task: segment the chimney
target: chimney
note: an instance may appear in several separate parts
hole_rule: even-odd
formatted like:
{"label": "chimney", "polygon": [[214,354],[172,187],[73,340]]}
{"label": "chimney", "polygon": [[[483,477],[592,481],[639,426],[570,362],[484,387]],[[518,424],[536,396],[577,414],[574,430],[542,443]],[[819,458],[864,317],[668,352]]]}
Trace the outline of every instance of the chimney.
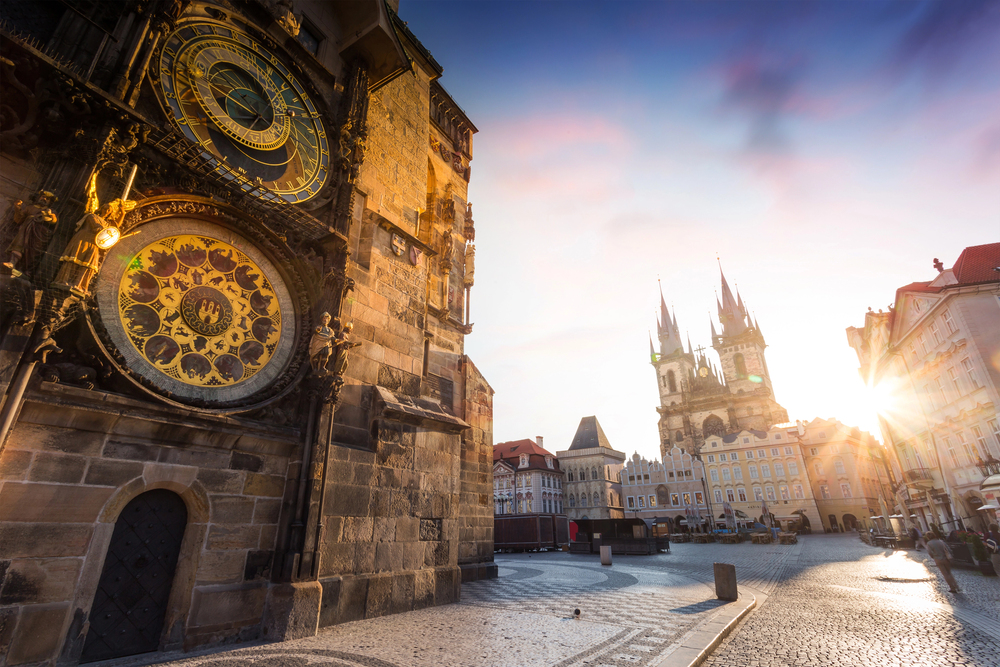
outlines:
{"label": "chimney", "polygon": [[543,448],[543,437],[541,436],[536,436],[536,445],[541,448]]}

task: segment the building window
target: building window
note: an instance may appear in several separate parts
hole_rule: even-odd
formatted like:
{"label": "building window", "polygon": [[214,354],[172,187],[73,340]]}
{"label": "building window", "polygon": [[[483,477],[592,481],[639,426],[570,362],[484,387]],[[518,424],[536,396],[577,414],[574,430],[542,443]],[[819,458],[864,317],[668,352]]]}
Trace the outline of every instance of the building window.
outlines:
{"label": "building window", "polygon": [[762,450],[757,450],[757,454],[758,458],[762,458],[760,459],[766,458],[766,454],[765,450],[761,449]]}
{"label": "building window", "polygon": [[635,477],[634,475],[630,475],[629,474],[628,479],[630,485],[635,484]]}
{"label": "building window", "polygon": [[986,439],[979,425],[973,425],[971,429],[978,445],[979,452],[984,452],[988,454],[990,450],[988,448]]}
{"label": "building window", "polygon": [[918,345],[921,356],[926,354],[926,348],[923,337],[922,335],[917,335],[916,340],[916,344]]}
{"label": "building window", "polygon": [[735,498],[734,491],[731,489],[726,489],[726,496],[728,501],[731,502],[735,502]]}
{"label": "building window", "polygon": [[790,475],[798,475],[798,469],[796,461],[788,461],[788,470]]}
{"label": "building window", "polygon": [[976,376],[973,365],[970,359],[967,356],[961,363],[968,377],[971,386],[975,389],[981,387]]}
{"label": "building window", "polygon": [[779,450],[776,448],[771,448],[770,452],[772,457],[775,457],[779,455]]}
{"label": "building window", "polygon": [[746,366],[744,357],[741,353],[737,353],[733,357],[737,378],[745,378],[747,374]]}
{"label": "building window", "polygon": [[779,491],[780,489],[780,496],[782,500],[788,500],[790,499],[788,487],[784,485],[781,485]]}
{"label": "building window", "polygon": [[714,491],[715,501],[717,503],[722,503],[723,501],[722,494],[721,490],[717,489]]}
{"label": "building window", "polygon": [[784,468],[782,463],[776,461],[774,464],[774,468],[775,476],[778,477],[784,476]]}
{"label": "building window", "polygon": [[827,485],[820,485],[819,490],[820,488],[820,494],[822,499],[830,499],[830,495],[829,490]]}
{"label": "building window", "polygon": [[707,458],[709,463],[715,463],[715,455],[708,455],[708,457]]}
{"label": "building window", "polygon": [[574,476],[574,472],[575,471],[571,470],[567,473],[567,481],[571,482],[575,481]]}
{"label": "building window", "polygon": [[766,487],[766,495],[768,500],[771,501],[775,501],[776,499],[774,489],[773,487],[769,486],[770,487]]}
{"label": "building window", "polygon": [[960,431],[961,432],[957,432],[957,436],[968,459],[970,465],[974,465],[977,460],[981,459],[981,454],[980,452],[974,443],[969,443],[964,433]]}
{"label": "building window", "polygon": [[998,448],[998,455],[1000,455],[1000,422],[995,419],[987,422],[989,428],[992,432],[994,437],[995,442]]}
{"label": "building window", "polygon": [[719,455],[719,460],[724,462],[728,460],[727,458],[727,454],[725,453],[723,453]]}
{"label": "building window", "polygon": [[948,452],[954,468],[960,467],[960,465],[956,450],[955,451],[954,444],[949,436],[943,439]]}
{"label": "building window", "polygon": [[749,444],[750,442],[750,438],[748,437],[744,437],[743,439],[743,443],[745,444]]}
{"label": "building window", "polygon": [[656,500],[656,496],[654,495],[649,495],[648,498],[648,506],[651,508],[655,508],[657,505]]}
{"label": "building window", "polygon": [[788,456],[793,455],[793,451],[792,447],[784,447],[784,454]]}
{"label": "building window", "polygon": [[683,440],[683,434],[682,432],[678,430],[675,434],[675,442],[679,442]]}
{"label": "building window", "polygon": [[638,507],[639,509],[643,509],[645,508],[645,504],[644,497],[642,496],[638,496],[637,499]]}
{"label": "building window", "polygon": [[546,457],[546,463],[548,468],[553,469],[554,469],[554,466],[553,461],[551,457]]}
{"label": "building window", "polygon": [[598,473],[596,467],[591,469],[591,479],[593,480],[597,480],[598,478]]}
{"label": "building window", "polygon": [[680,504],[680,498],[679,494],[675,493],[674,493],[670,495],[671,499],[671,505],[674,506],[679,506]]}
{"label": "building window", "polygon": [[760,469],[761,467],[761,473],[764,478],[771,478],[771,471],[769,465],[765,463],[766,464],[761,464]]}
{"label": "building window", "polygon": [[523,454],[520,456],[519,463],[519,467],[523,468],[528,466],[528,455]]}
{"label": "building window", "polygon": [[573,509],[576,505],[576,501],[575,496],[574,494],[570,494],[569,499],[569,506]]}
{"label": "building window", "polygon": [[810,448],[810,454],[813,456],[817,456],[818,454],[818,448],[814,447]]}
{"label": "building window", "polygon": [[685,470],[684,473],[684,477],[690,478],[692,475],[692,474],[691,470]]}
{"label": "building window", "polygon": [[945,325],[946,330],[949,335],[955,333],[957,329],[950,314],[949,310],[945,309],[942,315],[942,318]]}
{"label": "building window", "polygon": [[682,498],[684,505],[687,505],[691,504],[691,494],[689,493],[683,493]]}
{"label": "building window", "polygon": [[802,485],[796,484],[794,487],[794,496],[796,499],[800,499],[804,498],[803,488]]}
{"label": "building window", "polygon": [[754,453],[752,450],[748,450],[746,453],[746,458],[749,459],[753,459],[754,457]]}
{"label": "building window", "polygon": [[956,400],[961,397],[962,393],[959,381],[959,375],[958,370],[952,367],[947,369],[948,376],[953,388],[955,401]]}
{"label": "building window", "polygon": [[814,463],[814,467],[818,476],[822,476],[826,473],[824,473],[824,469],[821,461],[817,461]]}
{"label": "building window", "polygon": [[843,498],[852,498],[851,488],[849,483],[841,483],[841,489]]}
{"label": "building window", "polygon": [[667,382],[670,393],[675,393],[677,390],[675,375],[673,370],[668,370],[667,375]]}
{"label": "building window", "polygon": [[776,440],[780,440],[782,439],[782,435],[780,433],[776,433],[774,436],[775,441]]}
{"label": "building window", "polygon": [[749,471],[749,475],[751,479],[758,479],[758,470],[756,465],[752,464],[748,466]]}
{"label": "building window", "polygon": [[747,500],[746,492],[744,488],[741,488],[737,489],[738,498],[740,502],[746,502]]}
{"label": "building window", "polygon": [[587,502],[588,498],[587,494],[581,494],[580,499],[580,507],[587,507]]}
{"label": "building window", "polygon": [[731,455],[731,459],[732,461],[736,461],[739,459],[738,452],[732,452]]}
{"label": "building window", "polygon": [[726,468],[722,468],[721,473],[722,471],[722,479],[725,481],[730,481],[731,477],[730,469]]}
{"label": "building window", "polygon": [[713,482],[718,482],[719,480],[718,472],[716,468],[712,468],[711,470],[710,468],[710,477]]}
{"label": "building window", "polygon": [[835,469],[836,473],[840,475],[846,474],[845,466],[841,459],[837,459],[834,461]]}
{"label": "building window", "polygon": [[696,504],[700,505],[704,505],[704,497],[702,492],[695,492],[695,500]]}
{"label": "building window", "polygon": [[934,345],[940,344],[941,340],[936,323],[932,321],[928,323],[928,330],[930,334],[931,339]]}
{"label": "building window", "polygon": [[734,478],[737,480],[742,480],[743,478],[742,470],[740,466],[734,466],[733,469]]}
{"label": "building window", "polygon": [[299,32],[296,38],[308,52],[315,56],[317,55],[322,38],[319,31],[313,27],[311,23],[306,20],[300,22]]}

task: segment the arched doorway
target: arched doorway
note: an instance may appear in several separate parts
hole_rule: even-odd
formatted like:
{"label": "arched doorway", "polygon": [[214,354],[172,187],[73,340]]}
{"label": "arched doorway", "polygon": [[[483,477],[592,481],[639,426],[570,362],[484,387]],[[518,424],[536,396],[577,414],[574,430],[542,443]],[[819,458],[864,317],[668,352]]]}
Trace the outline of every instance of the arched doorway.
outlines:
{"label": "arched doorway", "polygon": [[89,617],[90,625],[80,662],[90,662],[154,651],[158,649],[165,613],[187,519],[186,506],[180,496],[168,490],[157,489],[139,495],[127,504],[117,519]]}
{"label": "arched doorway", "polygon": [[857,529],[857,518],[852,514],[843,514],[843,526],[845,531],[851,531]]}
{"label": "arched doorway", "polygon": [[836,515],[830,514],[828,517],[831,532],[838,532],[838,523]]}

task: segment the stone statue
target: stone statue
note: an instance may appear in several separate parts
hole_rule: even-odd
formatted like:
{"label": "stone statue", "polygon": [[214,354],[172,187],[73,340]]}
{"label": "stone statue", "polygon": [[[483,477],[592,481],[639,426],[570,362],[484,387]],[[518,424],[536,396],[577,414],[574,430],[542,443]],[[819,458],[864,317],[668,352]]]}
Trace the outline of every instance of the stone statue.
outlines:
{"label": "stone statue", "polygon": [[328,312],[324,312],[320,317],[321,325],[315,329],[311,339],[309,347],[309,355],[311,367],[314,372],[322,372],[327,370],[326,366],[333,352],[333,342],[337,333],[329,326],[331,320],[331,316]]}
{"label": "stone statue", "polygon": [[442,266],[446,269],[450,269],[451,264],[454,253],[453,233],[449,228],[444,234],[442,239],[441,262]]}
{"label": "stone statue", "polygon": [[[81,297],[89,296],[90,283],[99,270],[102,259],[101,251],[116,244],[120,234],[118,230],[122,223],[126,214],[136,206],[137,202],[126,200],[136,171],[134,167],[121,197],[101,206],[96,195],[96,171],[89,180],[84,216],[77,222],[75,231],[60,259],[60,268],[53,282],[54,286],[65,288],[75,295]],[[98,236],[106,229],[113,233],[103,244],[98,241]]]}
{"label": "stone statue", "polygon": [[474,285],[475,264],[475,245],[470,243],[466,247],[464,267],[464,284],[466,287],[470,287]]}
{"label": "stone statue", "polygon": [[292,0],[277,0],[271,7],[271,13],[276,19],[279,25],[293,37],[298,36],[301,26],[300,20],[294,14],[294,6]]}
{"label": "stone statue", "polygon": [[350,341],[350,335],[353,330],[353,323],[345,323],[333,340],[334,356],[334,361],[333,374],[340,376],[345,374],[348,364],[348,351],[352,348],[359,347],[362,343]]}
{"label": "stone statue", "polygon": [[21,201],[15,202],[9,213],[9,219],[18,229],[8,249],[9,259],[4,265],[28,276],[32,275],[54,232],[57,221],[57,217],[50,207],[57,199],[53,193],[46,191],[39,191],[32,199],[32,203],[24,207]]}

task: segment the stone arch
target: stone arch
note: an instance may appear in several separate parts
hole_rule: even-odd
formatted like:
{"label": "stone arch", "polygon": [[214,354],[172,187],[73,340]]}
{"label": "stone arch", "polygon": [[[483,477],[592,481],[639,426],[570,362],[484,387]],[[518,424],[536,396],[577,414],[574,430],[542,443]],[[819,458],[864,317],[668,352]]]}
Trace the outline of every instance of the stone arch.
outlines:
{"label": "stone arch", "polygon": [[725,428],[723,420],[719,417],[717,415],[711,414],[702,422],[703,437],[707,439],[709,437],[714,435],[719,437],[723,436],[725,432]]}
{"label": "stone arch", "polygon": [[[187,521],[180,547],[180,554],[174,574],[174,582],[195,582],[202,548],[209,523],[209,499],[205,488],[196,478],[197,469],[154,463],[147,463],[141,476],[133,479],[118,488],[107,501],[99,514],[80,574],[73,601],[74,619],[70,626],[63,654],[70,659],[78,661],[83,650],[85,635],[83,631],[92,606],[116,523],[122,511],[132,500],[149,491],[162,489],[174,492],[183,500],[187,513]],[[189,584],[173,585],[167,602],[161,635],[161,645],[165,638],[182,636],[184,623],[190,608],[193,587]]]}

